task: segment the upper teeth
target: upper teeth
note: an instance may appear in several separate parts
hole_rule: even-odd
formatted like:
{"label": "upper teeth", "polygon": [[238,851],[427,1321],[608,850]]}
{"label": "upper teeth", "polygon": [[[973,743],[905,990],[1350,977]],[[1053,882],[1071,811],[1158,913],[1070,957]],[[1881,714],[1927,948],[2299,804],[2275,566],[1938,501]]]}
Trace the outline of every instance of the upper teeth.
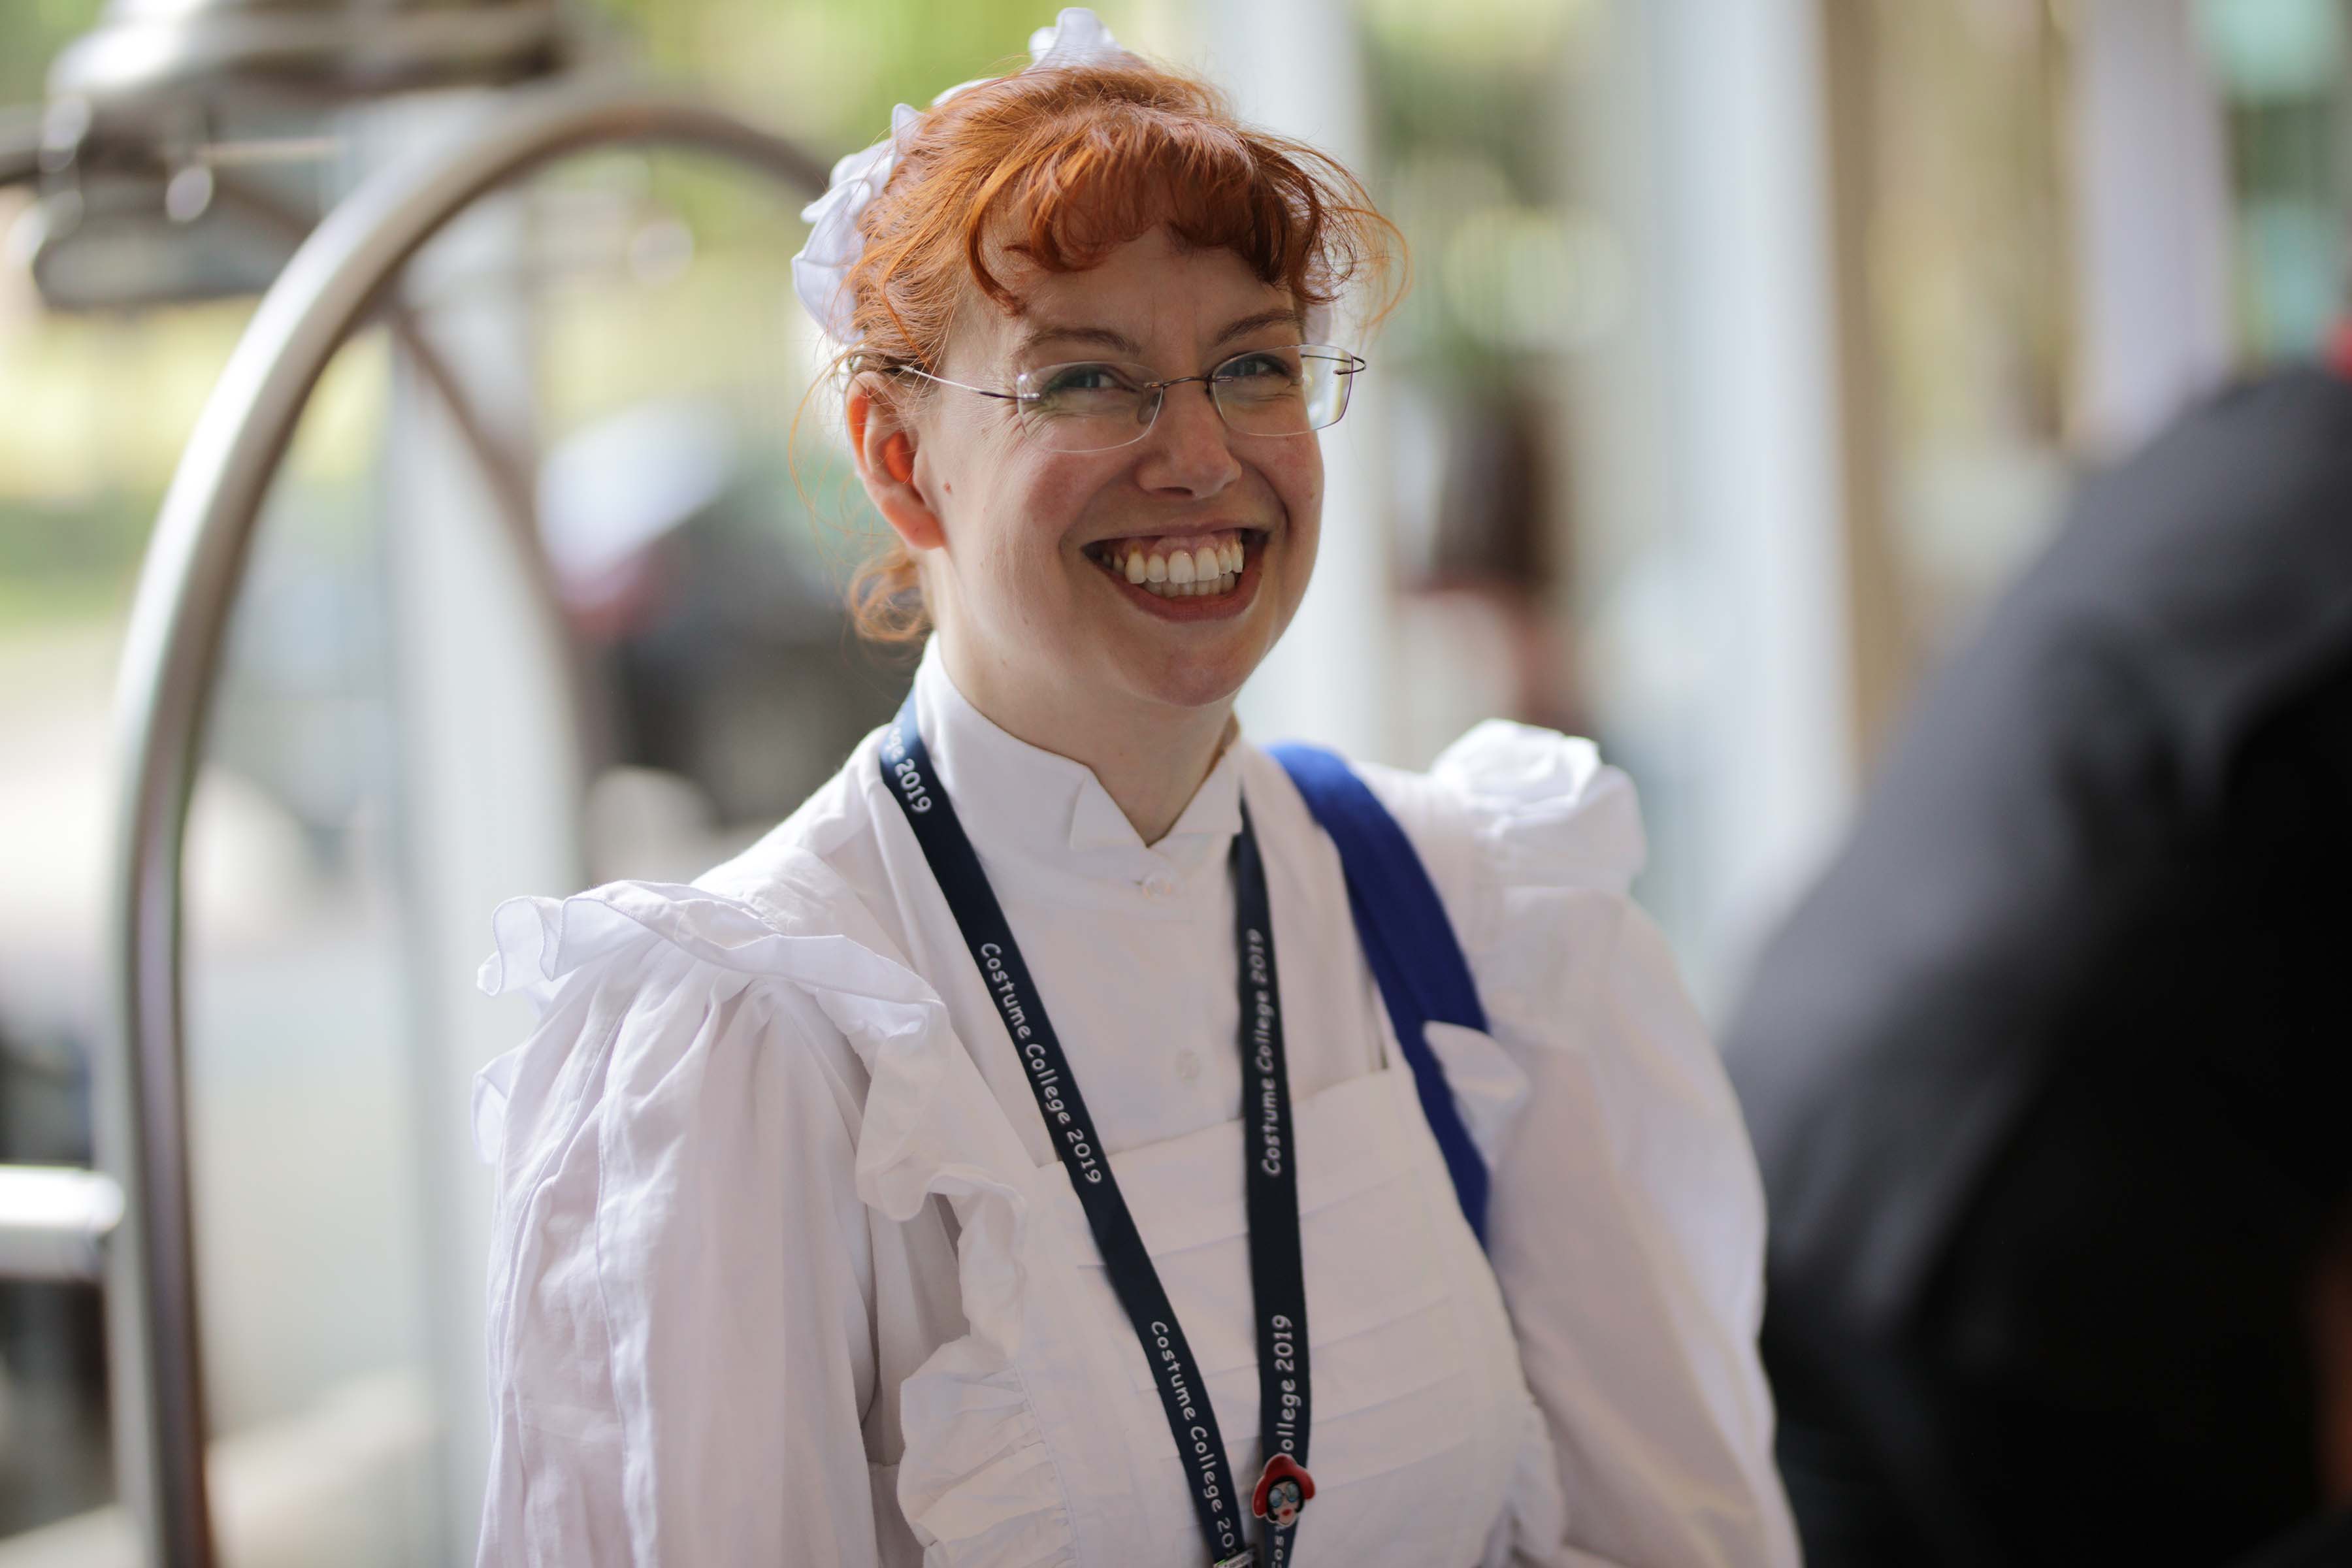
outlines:
{"label": "upper teeth", "polygon": [[1245,549],[1239,533],[1218,537],[1213,536],[1189,547],[1172,547],[1160,541],[1122,540],[1106,542],[1101,558],[1108,569],[1154,594],[1167,597],[1211,595],[1230,591],[1246,565]]}

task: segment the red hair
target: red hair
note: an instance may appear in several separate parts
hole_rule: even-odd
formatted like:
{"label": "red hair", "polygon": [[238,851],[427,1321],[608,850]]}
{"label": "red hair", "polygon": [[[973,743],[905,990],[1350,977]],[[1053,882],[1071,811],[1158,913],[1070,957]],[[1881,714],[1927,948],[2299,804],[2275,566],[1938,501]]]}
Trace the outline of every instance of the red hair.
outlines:
{"label": "red hair", "polygon": [[[1372,285],[1371,322],[1394,303],[1386,288],[1402,239],[1344,165],[1305,144],[1242,124],[1215,88],[1191,77],[1125,57],[1086,66],[1024,70],[971,87],[922,115],[885,187],[858,218],[865,248],[846,276],[855,340],[843,358],[854,369],[940,368],[954,319],[971,289],[1014,315],[1022,302],[997,270],[1006,256],[1051,273],[1088,270],[1119,246],[1161,226],[1188,247],[1232,251],[1264,282],[1285,289],[1302,310],[1331,305],[1353,285]],[[850,588],[854,625],[868,639],[907,643],[928,629],[911,552],[896,542],[859,569]]]}

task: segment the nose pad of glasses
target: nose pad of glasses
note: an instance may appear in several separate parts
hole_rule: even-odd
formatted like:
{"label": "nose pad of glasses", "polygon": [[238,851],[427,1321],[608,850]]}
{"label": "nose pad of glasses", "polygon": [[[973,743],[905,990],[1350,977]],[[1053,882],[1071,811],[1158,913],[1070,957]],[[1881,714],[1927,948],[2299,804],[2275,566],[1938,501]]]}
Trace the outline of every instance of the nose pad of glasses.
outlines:
{"label": "nose pad of glasses", "polygon": [[1139,406],[1138,412],[1139,426],[1151,426],[1163,412],[1171,392],[1188,384],[1197,384],[1215,417],[1222,423],[1224,418],[1223,406],[1218,403],[1213,386],[1207,375],[1177,378],[1154,385],[1150,399]]}

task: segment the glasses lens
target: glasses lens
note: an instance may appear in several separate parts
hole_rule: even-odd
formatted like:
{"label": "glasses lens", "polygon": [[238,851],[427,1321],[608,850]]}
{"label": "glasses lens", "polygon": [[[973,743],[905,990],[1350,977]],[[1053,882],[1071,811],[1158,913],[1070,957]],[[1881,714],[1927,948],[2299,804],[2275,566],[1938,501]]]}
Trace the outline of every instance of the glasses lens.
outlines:
{"label": "glasses lens", "polygon": [[[1016,377],[1014,389],[1024,434],[1044,447],[1063,452],[1092,452],[1124,447],[1144,437],[1160,410],[1162,395],[1148,368],[1120,362],[1076,362],[1024,371]],[[1351,375],[1361,364],[1341,350],[1318,344],[1251,351],[1221,363],[1205,380],[1224,423],[1241,434],[1291,437],[1334,425],[1347,410]]]}
{"label": "glasses lens", "polygon": [[1042,367],[1020,374],[1014,386],[1025,433],[1048,449],[1075,452],[1108,449],[1138,440],[1148,428],[1160,395],[1147,386],[1151,374],[1142,367],[1110,362],[1083,362]]}
{"label": "glasses lens", "polygon": [[1254,351],[1223,362],[1212,375],[1211,385],[1226,423],[1244,433],[1266,436],[1302,435],[1334,424],[1345,410],[1353,360],[1338,350],[1310,345]]}

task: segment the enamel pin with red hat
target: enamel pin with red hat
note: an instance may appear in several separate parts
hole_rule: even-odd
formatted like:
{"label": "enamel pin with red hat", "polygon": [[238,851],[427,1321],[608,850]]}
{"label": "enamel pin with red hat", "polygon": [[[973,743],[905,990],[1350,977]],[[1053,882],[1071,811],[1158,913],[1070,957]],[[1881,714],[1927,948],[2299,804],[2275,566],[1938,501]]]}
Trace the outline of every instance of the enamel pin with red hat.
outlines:
{"label": "enamel pin with red hat", "polygon": [[1254,1516],[1268,1521],[1276,1529],[1287,1529],[1294,1525],[1306,1502],[1315,1496],[1315,1484],[1309,1472],[1286,1454],[1276,1454],[1266,1465],[1256,1484],[1251,1503]]}

